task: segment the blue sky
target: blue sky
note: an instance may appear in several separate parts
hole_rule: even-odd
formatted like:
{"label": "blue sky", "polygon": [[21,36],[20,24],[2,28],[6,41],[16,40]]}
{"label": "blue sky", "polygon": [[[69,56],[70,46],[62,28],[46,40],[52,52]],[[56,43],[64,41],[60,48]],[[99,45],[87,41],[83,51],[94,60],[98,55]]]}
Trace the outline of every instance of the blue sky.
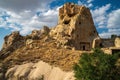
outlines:
{"label": "blue sky", "polygon": [[48,27],[53,27],[57,24],[58,18],[58,11],[59,9],[64,3],[69,2],[73,2],[79,5],[85,5],[85,6],[90,8],[91,12],[93,17],[94,23],[100,36],[106,38],[110,37],[111,34],[115,34],[120,35],[120,4],[119,6],[120,1],[118,0],[81,0],[0,0],[0,48],[2,47],[4,36],[9,34],[14,31],[20,31],[21,35],[25,35],[29,33],[33,30],[36,29],[40,29],[45,25],[50,26]]}

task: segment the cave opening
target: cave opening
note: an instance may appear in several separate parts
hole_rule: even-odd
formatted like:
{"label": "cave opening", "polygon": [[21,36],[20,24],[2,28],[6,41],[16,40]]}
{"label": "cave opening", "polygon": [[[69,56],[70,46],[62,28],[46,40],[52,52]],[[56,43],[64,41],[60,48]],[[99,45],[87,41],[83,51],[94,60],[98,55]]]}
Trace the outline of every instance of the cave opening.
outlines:
{"label": "cave opening", "polygon": [[65,19],[64,24],[69,24],[70,22],[70,20],[66,20]]}

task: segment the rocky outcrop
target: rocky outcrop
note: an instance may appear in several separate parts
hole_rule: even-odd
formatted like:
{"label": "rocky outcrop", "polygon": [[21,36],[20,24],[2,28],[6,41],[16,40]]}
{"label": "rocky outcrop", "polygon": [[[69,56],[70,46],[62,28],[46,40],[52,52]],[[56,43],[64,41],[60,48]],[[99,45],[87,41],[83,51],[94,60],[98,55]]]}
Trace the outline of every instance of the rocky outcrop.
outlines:
{"label": "rocky outcrop", "polygon": [[[4,49],[9,48],[7,47],[14,45],[12,44],[16,44],[14,43],[21,40],[23,40],[23,37],[18,33],[20,32],[16,31],[14,32],[13,32],[9,35],[5,36],[4,41],[4,43],[2,48]],[[15,47],[17,47],[16,45]],[[19,43],[18,44],[19,46]]]}
{"label": "rocky outcrop", "polygon": [[98,47],[100,43],[100,39],[97,32],[93,22],[91,14],[89,9],[84,6],[80,6],[72,3],[66,3],[64,6],[59,9],[59,16],[58,25],[55,27],[50,29],[49,27],[45,26],[40,30],[33,30],[32,33],[26,36],[21,36],[18,32],[14,32],[9,35],[5,37],[5,41],[2,49],[0,53],[0,64],[2,61],[2,66],[0,66],[1,69],[2,67],[2,71],[0,68],[0,79],[6,80],[4,78],[8,80],[74,80],[73,73],[74,72],[66,72],[68,71],[72,71],[73,66],[77,63],[82,52],[81,50],[89,51],[93,46],[93,48]]}
{"label": "rocky outcrop", "polygon": [[114,41],[115,47],[120,47],[120,38],[118,37],[116,38],[115,39],[115,43]]}
{"label": "rocky outcrop", "polygon": [[20,35],[18,31],[14,31],[16,32],[13,32],[9,35],[5,36],[4,41],[4,43],[1,51],[0,52],[0,59],[4,58],[14,51],[15,50],[19,48],[24,45],[25,40],[24,40],[23,36]]}
{"label": "rocky outcrop", "polygon": [[49,27],[45,26],[43,26],[43,29],[39,30],[33,30],[31,34],[26,36],[25,37],[26,41],[28,39],[36,40],[39,40],[45,36],[47,36],[48,35],[50,31]]}
{"label": "rocky outcrop", "polygon": [[66,3],[64,6],[59,9],[59,19],[58,24],[55,28],[50,31],[50,35],[55,39],[59,42],[58,43],[62,45],[62,46],[67,45],[72,46],[70,47],[75,47],[75,49],[84,50],[91,50],[93,41],[95,38],[99,37],[93,22],[92,16],[89,9],[84,6],[79,6],[75,4],[71,3]]}
{"label": "rocky outcrop", "polygon": [[21,65],[16,65],[8,70],[5,77],[8,79],[6,80],[75,80],[74,75],[72,71],[70,72],[66,72],[61,70],[60,68],[51,66],[48,64],[44,62],[40,61],[36,63],[28,63]]}

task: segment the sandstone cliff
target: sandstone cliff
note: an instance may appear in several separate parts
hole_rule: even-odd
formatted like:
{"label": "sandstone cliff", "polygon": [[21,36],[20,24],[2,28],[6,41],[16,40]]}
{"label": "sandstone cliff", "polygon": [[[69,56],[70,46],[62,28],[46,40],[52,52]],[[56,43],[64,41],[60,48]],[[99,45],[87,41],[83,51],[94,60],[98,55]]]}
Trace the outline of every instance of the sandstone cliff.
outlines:
{"label": "sandstone cliff", "polygon": [[76,48],[74,49],[83,50],[91,50],[93,42],[93,40],[98,37],[99,37],[93,22],[92,16],[89,9],[84,6],[79,6],[72,3],[66,3],[64,6],[59,9],[59,19],[58,24],[55,28],[50,31],[50,35],[55,39],[61,44],[64,46],[65,45],[67,45]]}

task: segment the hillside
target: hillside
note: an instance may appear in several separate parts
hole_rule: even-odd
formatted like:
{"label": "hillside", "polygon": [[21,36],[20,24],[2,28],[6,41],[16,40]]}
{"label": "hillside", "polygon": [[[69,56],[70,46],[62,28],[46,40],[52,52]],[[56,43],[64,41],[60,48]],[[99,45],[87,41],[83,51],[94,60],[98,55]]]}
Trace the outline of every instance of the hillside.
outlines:
{"label": "hillside", "polygon": [[92,48],[95,48],[100,46],[101,44],[101,40],[94,25],[93,19],[89,9],[84,6],[80,6],[73,3],[65,3],[59,10],[59,18],[58,23],[55,27],[51,28],[44,26],[43,29],[39,30],[33,30],[32,33],[26,36],[22,36],[18,31],[13,32],[5,37],[4,39],[4,43],[1,51],[0,52],[0,80],[74,80],[73,65],[77,63],[81,54],[84,52],[90,53]]}

